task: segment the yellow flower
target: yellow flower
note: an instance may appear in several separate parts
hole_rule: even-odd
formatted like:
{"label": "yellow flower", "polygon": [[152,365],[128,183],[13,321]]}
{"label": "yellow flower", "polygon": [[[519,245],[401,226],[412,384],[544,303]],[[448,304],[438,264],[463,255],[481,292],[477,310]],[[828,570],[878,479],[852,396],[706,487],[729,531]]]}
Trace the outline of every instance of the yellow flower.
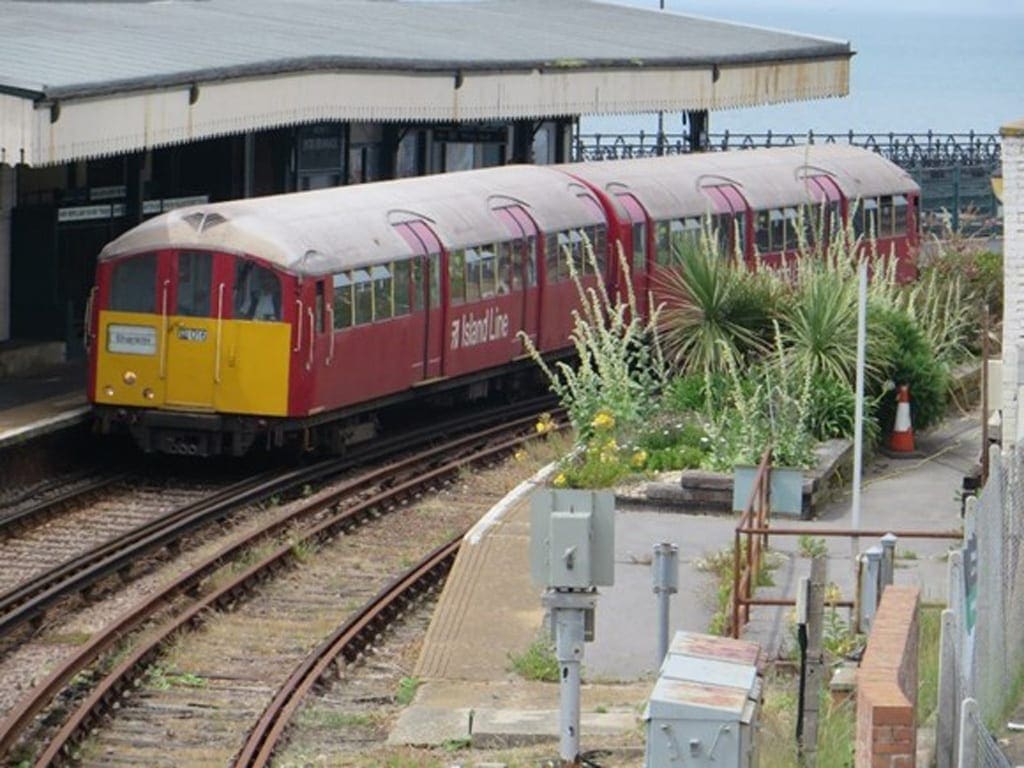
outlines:
{"label": "yellow flower", "polygon": [[591,427],[596,430],[609,430],[614,428],[615,424],[615,420],[613,415],[605,411],[599,411],[591,422]]}
{"label": "yellow flower", "polygon": [[521,461],[525,460],[527,456],[527,452],[523,449],[518,449],[514,454],[514,459],[517,461]]}
{"label": "yellow flower", "polygon": [[648,454],[645,450],[641,449],[634,453],[631,459],[631,464],[634,468],[639,469],[643,468],[646,464],[648,458]]}
{"label": "yellow flower", "polygon": [[536,432],[541,435],[547,434],[554,429],[554,422],[549,413],[542,413],[535,426]]}
{"label": "yellow flower", "polygon": [[568,481],[564,473],[560,473],[556,475],[552,482],[553,486],[561,488],[566,486]]}

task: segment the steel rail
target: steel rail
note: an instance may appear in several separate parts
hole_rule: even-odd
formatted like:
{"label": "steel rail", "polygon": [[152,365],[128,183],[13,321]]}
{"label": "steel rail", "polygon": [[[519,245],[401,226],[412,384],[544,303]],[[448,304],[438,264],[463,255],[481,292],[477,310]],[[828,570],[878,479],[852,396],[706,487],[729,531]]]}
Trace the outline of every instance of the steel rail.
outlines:
{"label": "steel rail", "polygon": [[[234,576],[226,583],[147,636],[146,640],[105,677],[69,717],[34,765],[39,768],[53,765],[62,755],[66,756],[75,742],[101,716],[104,706],[111,706],[131,683],[130,676],[141,671],[167,641],[186,627],[200,622],[211,609],[234,600],[253,582],[265,574],[292,561],[295,556],[296,545],[319,540],[341,527],[354,525],[387,503],[398,502],[419,492],[423,489],[456,476],[464,466],[480,463],[511,451],[529,439],[531,435],[521,435],[436,467],[419,476],[381,490],[375,495],[329,517],[303,531],[295,533],[290,540],[260,561]],[[307,511],[321,510],[336,502],[340,494],[336,492],[324,497],[309,500]],[[62,679],[69,680],[81,669],[77,666],[72,670],[69,665],[56,671]],[[0,735],[0,756],[11,745],[5,723],[5,730]],[[27,721],[16,713],[15,717],[23,728]],[[43,707],[29,703],[23,706],[38,711]],[[112,636],[107,643],[112,644],[117,638]]]}
{"label": "steel rail", "polygon": [[[343,498],[396,475],[415,463],[435,459],[446,451],[464,449],[470,443],[510,429],[506,427],[493,427],[480,434],[459,439],[366,473],[343,484],[333,491],[296,508],[284,511],[262,528],[227,544],[187,573],[181,575],[163,589],[121,615],[102,632],[98,633],[71,658],[54,670],[13,709],[6,720],[0,723],[0,757],[8,753],[34,718],[73,677],[93,662],[119,639],[153,615],[171,598],[189,589],[227,560],[269,536],[274,535],[293,523],[296,518],[339,503]],[[416,490],[433,478],[455,471],[446,466],[434,470],[417,484],[409,481],[391,486],[388,493],[395,497],[407,489]],[[464,458],[455,463],[456,467],[483,459],[476,457],[471,459]],[[520,419],[514,422],[516,430],[522,429],[530,419]],[[528,433],[507,443],[517,445],[529,438]],[[309,534],[316,536],[322,525]],[[365,502],[355,509],[368,507]],[[338,524],[333,517],[328,523]]]}
{"label": "steel rail", "polygon": [[292,672],[261,716],[234,762],[236,767],[257,768],[269,764],[275,749],[297,709],[316,683],[340,655],[352,661],[363,648],[368,636],[374,633],[398,612],[399,608],[411,602],[421,591],[438,582],[449,570],[461,545],[464,534],[459,534],[446,544],[439,547],[402,575],[391,582],[307,656]]}
{"label": "steel rail", "polygon": [[[58,506],[90,493],[97,491],[122,480],[127,476],[124,472],[103,477],[93,478],[76,487],[65,490],[50,498],[33,505],[25,509],[8,514],[0,514],[0,533],[4,533],[19,523],[46,513]],[[16,498],[6,502],[0,506],[0,510],[9,509],[18,505],[30,498],[48,492],[48,488],[36,488],[23,494]]]}
{"label": "steel rail", "polygon": [[[307,467],[285,471],[273,470],[231,485],[208,498],[176,510],[78,556],[0,595],[0,637],[40,615],[64,597],[83,590],[147,554],[204,525],[223,517],[234,509],[308,483],[323,481],[352,467],[355,459],[368,461],[408,445],[438,437],[440,428],[451,432],[480,421],[478,416],[461,418],[436,427],[418,430],[391,441],[383,441],[372,450],[355,457],[331,458]],[[487,412],[488,420],[513,417],[524,412],[534,414],[537,407],[551,402],[551,398],[545,397]],[[531,415],[515,418],[510,424],[527,423],[535,417]],[[509,429],[510,423],[490,428],[496,432]]]}

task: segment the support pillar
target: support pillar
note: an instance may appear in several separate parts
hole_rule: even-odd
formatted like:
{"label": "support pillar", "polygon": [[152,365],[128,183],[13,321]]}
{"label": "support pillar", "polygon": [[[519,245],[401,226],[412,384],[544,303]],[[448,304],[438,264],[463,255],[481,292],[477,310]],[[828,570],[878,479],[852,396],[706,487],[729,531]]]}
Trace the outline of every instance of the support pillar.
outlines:
{"label": "support pillar", "polygon": [[0,163],[0,342],[9,340],[11,331],[10,320],[11,298],[11,251],[12,233],[11,226],[12,214],[16,199],[16,181],[17,175],[15,167]]}

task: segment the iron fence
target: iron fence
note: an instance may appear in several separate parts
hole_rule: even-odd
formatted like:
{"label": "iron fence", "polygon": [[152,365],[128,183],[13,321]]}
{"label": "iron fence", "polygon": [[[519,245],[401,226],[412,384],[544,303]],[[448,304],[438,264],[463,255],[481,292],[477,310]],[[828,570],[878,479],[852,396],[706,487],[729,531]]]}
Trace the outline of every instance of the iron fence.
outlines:
{"label": "iron fence", "polygon": [[[922,226],[925,232],[944,235],[951,231],[975,237],[1000,237],[1002,230],[1001,209],[991,181],[1001,171],[1001,140],[998,134],[980,133],[944,134],[929,132],[921,134],[897,133],[814,133],[777,133],[770,130],[760,134],[733,134],[728,131],[708,136],[701,149],[708,151],[726,151],[770,147],[844,143],[873,150],[906,170],[921,187]],[[641,131],[633,134],[578,134],[574,139],[574,160],[583,161],[635,158],[688,153],[694,150],[687,135],[650,133]]]}

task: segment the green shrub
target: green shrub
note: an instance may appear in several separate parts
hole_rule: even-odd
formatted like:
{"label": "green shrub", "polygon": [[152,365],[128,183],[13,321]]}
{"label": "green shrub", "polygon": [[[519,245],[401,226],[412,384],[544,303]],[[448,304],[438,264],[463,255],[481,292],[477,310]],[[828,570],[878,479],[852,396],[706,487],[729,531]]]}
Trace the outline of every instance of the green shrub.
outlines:
{"label": "green shrub", "polygon": [[[949,372],[935,357],[924,333],[910,316],[897,310],[885,309],[875,313],[873,319],[884,326],[890,334],[892,347],[887,356],[893,361],[886,372],[889,379],[898,386],[905,383],[909,386],[911,401],[911,417],[914,429],[925,429],[938,423],[944,415],[948,401],[949,381]],[[890,432],[894,423],[897,402],[895,393],[874,392],[877,402],[874,415],[885,435]]]}

